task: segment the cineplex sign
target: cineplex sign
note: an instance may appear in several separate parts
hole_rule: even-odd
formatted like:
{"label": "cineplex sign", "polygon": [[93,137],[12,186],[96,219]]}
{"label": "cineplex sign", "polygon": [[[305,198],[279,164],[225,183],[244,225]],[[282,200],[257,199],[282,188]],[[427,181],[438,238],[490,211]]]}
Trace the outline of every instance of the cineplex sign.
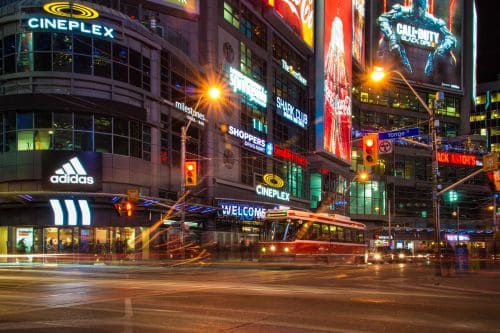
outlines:
{"label": "cineplex sign", "polygon": [[99,13],[92,8],[81,4],[66,2],[52,2],[44,5],[43,8],[46,13],[56,16],[62,17],[63,18],[30,17],[27,22],[28,27],[35,30],[39,29],[74,32],[100,37],[114,39],[114,29],[110,27],[101,24],[84,22],[87,20],[93,20],[99,17]]}
{"label": "cineplex sign", "polygon": [[263,176],[263,180],[267,186],[260,184],[256,186],[256,193],[259,195],[280,200],[286,201],[290,201],[290,193],[285,191],[280,190],[284,185],[284,180],[278,176],[273,174],[266,174]]}

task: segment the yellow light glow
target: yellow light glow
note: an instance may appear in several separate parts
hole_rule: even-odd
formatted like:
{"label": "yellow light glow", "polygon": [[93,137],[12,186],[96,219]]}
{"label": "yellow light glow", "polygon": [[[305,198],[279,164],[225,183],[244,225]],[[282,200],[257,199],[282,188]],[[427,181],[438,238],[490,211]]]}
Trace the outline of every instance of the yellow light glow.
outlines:
{"label": "yellow light glow", "polygon": [[372,147],[374,144],[374,140],[370,138],[366,139],[366,146],[368,147]]}
{"label": "yellow light glow", "polygon": [[208,91],[208,96],[211,98],[209,99],[215,100],[219,99],[221,95],[221,89],[218,87],[217,87],[213,86],[215,87],[210,87]]}
{"label": "yellow light glow", "polygon": [[364,172],[361,172],[358,176],[359,180],[362,181],[366,181],[369,177],[368,173]]}
{"label": "yellow light glow", "polygon": [[374,81],[380,81],[385,77],[385,73],[382,67],[374,67],[374,69],[371,75],[371,79]]}
{"label": "yellow light glow", "polygon": [[287,247],[285,247],[284,250],[284,252],[288,253],[289,252],[289,248]]}
{"label": "yellow light glow", "polygon": [[277,248],[273,245],[272,246],[271,244],[270,249],[273,253],[276,249]]}

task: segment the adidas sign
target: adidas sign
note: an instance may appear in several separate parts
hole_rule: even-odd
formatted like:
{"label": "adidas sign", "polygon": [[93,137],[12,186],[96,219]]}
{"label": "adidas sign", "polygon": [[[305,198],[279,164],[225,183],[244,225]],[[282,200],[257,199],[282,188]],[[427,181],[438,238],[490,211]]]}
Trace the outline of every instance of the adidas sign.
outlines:
{"label": "adidas sign", "polygon": [[93,185],[95,181],[93,176],[88,176],[86,171],[82,165],[77,157],[73,157],[75,158],[70,159],[68,163],[63,164],[62,167],[56,170],[54,175],[50,176],[50,182],[53,184],[72,184]]}

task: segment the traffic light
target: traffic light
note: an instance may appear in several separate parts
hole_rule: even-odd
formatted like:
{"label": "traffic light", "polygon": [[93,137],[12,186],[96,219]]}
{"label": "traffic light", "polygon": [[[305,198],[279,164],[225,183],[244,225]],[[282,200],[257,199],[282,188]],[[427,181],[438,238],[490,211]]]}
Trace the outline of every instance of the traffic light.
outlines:
{"label": "traffic light", "polygon": [[188,186],[196,186],[197,182],[197,162],[195,161],[186,161],[185,168],[185,185]]}
{"label": "traffic light", "polygon": [[128,201],[127,200],[124,204],[125,211],[127,216],[129,217],[133,215],[134,205],[132,202]]}
{"label": "traffic light", "polygon": [[376,166],[378,163],[378,134],[374,133],[364,135],[363,140],[363,164],[365,167],[372,166]]}
{"label": "traffic light", "polygon": [[126,215],[126,216],[130,217],[133,215],[134,211],[134,205],[132,202],[128,201],[124,201],[124,202],[115,203],[114,206],[116,212],[118,216]]}

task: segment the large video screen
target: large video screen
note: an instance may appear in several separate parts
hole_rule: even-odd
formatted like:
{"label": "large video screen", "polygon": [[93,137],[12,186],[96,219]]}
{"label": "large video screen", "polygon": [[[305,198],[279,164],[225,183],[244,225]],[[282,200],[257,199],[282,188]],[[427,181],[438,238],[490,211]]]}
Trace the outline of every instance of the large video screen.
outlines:
{"label": "large video screen", "polygon": [[297,35],[301,37],[310,48],[314,48],[314,0],[266,0],[269,6],[273,7],[277,13]]}
{"label": "large video screen", "polygon": [[148,0],[151,2],[171,7],[181,10],[190,14],[199,14],[199,0]]}
{"label": "large video screen", "polygon": [[352,75],[352,4],[350,0],[325,0],[324,21],[324,95],[323,122],[317,122],[320,127],[317,131],[317,136],[321,137],[320,148],[342,160],[351,162],[351,97]]}
{"label": "large video screen", "polygon": [[353,0],[352,3],[353,9],[352,14],[353,12],[353,30],[352,34],[353,38],[352,47],[352,53],[355,60],[364,68],[365,62],[365,4],[365,0]]}
{"label": "large video screen", "polygon": [[450,0],[375,0],[374,4],[373,35],[375,39],[372,43],[372,58],[375,66],[381,66],[387,69],[397,69],[410,80],[420,83],[455,89],[462,89],[461,67],[462,55],[461,45],[462,27],[462,1]]}

